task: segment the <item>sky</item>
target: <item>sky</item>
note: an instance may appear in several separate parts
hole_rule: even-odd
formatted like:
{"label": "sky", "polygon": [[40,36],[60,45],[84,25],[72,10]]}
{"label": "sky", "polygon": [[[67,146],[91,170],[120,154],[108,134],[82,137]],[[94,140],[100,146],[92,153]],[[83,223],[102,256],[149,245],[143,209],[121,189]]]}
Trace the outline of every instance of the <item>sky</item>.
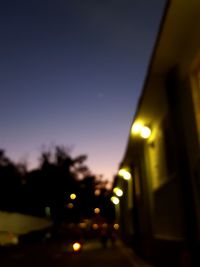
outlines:
{"label": "sky", "polygon": [[15,162],[26,161],[30,170],[37,166],[39,156],[42,150],[53,145],[62,145],[71,149],[72,156],[83,154],[88,155],[87,164],[94,174],[103,175],[105,179],[111,180],[116,173],[124,154],[133,117],[142,88],[163,12],[164,0],[51,0],[1,0],[0,9],[0,147],[6,151],[6,155]]}

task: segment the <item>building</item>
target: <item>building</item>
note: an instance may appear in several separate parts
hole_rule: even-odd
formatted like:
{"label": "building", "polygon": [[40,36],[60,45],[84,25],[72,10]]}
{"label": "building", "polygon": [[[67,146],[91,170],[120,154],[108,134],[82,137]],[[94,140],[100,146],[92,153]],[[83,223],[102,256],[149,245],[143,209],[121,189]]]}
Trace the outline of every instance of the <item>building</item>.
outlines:
{"label": "building", "polygon": [[[168,2],[150,63],[147,75],[130,132],[126,150],[121,165],[121,171],[115,181],[114,186],[122,189],[124,193],[119,204],[117,215],[121,224],[121,231],[126,240],[130,240],[139,253],[151,261],[157,266],[200,266],[193,263],[194,260],[199,260],[200,256],[198,255],[200,235],[200,0],[173,0]],[[131,179],[125,180],[127,172],[131,175]]]}

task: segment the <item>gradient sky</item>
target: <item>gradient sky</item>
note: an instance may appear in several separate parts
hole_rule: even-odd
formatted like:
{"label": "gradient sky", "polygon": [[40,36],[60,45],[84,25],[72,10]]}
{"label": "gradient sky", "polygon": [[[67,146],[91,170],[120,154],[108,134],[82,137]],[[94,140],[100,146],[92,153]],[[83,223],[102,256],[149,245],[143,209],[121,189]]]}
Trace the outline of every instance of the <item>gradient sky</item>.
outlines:
{"label": "gradient sky", "polygon": [[130,127],[146,73],[163,10],[165,0],[65,0],[2,0],[0,4],[0,147],[6,150],[6,154],[14,161],[27,160],[29,168],[36,167],[42,146],[48,146],[52,144],[64,145],[73,148],[72,155],[87,154],[88,158],[87,163],[93,173],[98,174],[103,174],[105,178],[111,179],[116,172],[125,150]]}

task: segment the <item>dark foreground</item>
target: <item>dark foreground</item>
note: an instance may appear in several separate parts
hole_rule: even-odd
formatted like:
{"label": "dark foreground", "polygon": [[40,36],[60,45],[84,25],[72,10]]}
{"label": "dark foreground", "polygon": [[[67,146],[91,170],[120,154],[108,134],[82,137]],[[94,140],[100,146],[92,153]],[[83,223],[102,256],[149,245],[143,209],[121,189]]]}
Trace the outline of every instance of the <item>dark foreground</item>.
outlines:
{"label": "dark foreground", "polygon": [[0,266],[5,267],[13,267],[17,266],[24,267],[42,267],[46,266],[51,267],[64,267],[68,266],[79,267],[108,267],[112,266],[117,267],[146,267],[150,266],[141,261],[132,251],[132,250],[125,247],[119,240],[113,248],[110,243],[106,249],[101,247],[101,244],[97,241],[86,241],[80,254],[75,254],[72,252],[71,245],[64,242],[58,241],[40,244],[33,244],[9,249],[5,249],[0,251]]}

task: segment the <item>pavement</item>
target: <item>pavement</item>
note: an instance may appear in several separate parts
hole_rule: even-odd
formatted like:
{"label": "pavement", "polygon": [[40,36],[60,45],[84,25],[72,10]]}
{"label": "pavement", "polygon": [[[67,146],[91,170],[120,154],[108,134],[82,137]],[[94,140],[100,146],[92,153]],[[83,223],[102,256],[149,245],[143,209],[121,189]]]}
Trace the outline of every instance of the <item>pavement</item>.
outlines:
{"label": "pavement", "polygon": [[46,243],[34,244],[30,244],[26,246],[18,246],[14,248],[6,250],[5,253],[0,253],[0,267],[16,267],[18,266],[23,267],[39,267],[43,266],[52,267],[62,267],[66,266],[81,267],[108,267],[112,266],[117,267],[153,267],[146,263],[133,252],[131,248],[126,247],[119,239],[113,247],[112,244],[108,244],[107,248],[103,248],[98,240],[92,240],[84,242],[83,249],[79,254],[73,254],[71,244],[63,241],[52,242]]}
{"label": "pavement", "polygon": [[119,249],[122,254],[126,257],[127,257],[127,258],[132,265],[132,267],[153,267],[153,266],[149,264],[142,259],[134,252],[132,248],[125,246],[124,243],[119,240],[118,241],[119,245],[118,246]]}

